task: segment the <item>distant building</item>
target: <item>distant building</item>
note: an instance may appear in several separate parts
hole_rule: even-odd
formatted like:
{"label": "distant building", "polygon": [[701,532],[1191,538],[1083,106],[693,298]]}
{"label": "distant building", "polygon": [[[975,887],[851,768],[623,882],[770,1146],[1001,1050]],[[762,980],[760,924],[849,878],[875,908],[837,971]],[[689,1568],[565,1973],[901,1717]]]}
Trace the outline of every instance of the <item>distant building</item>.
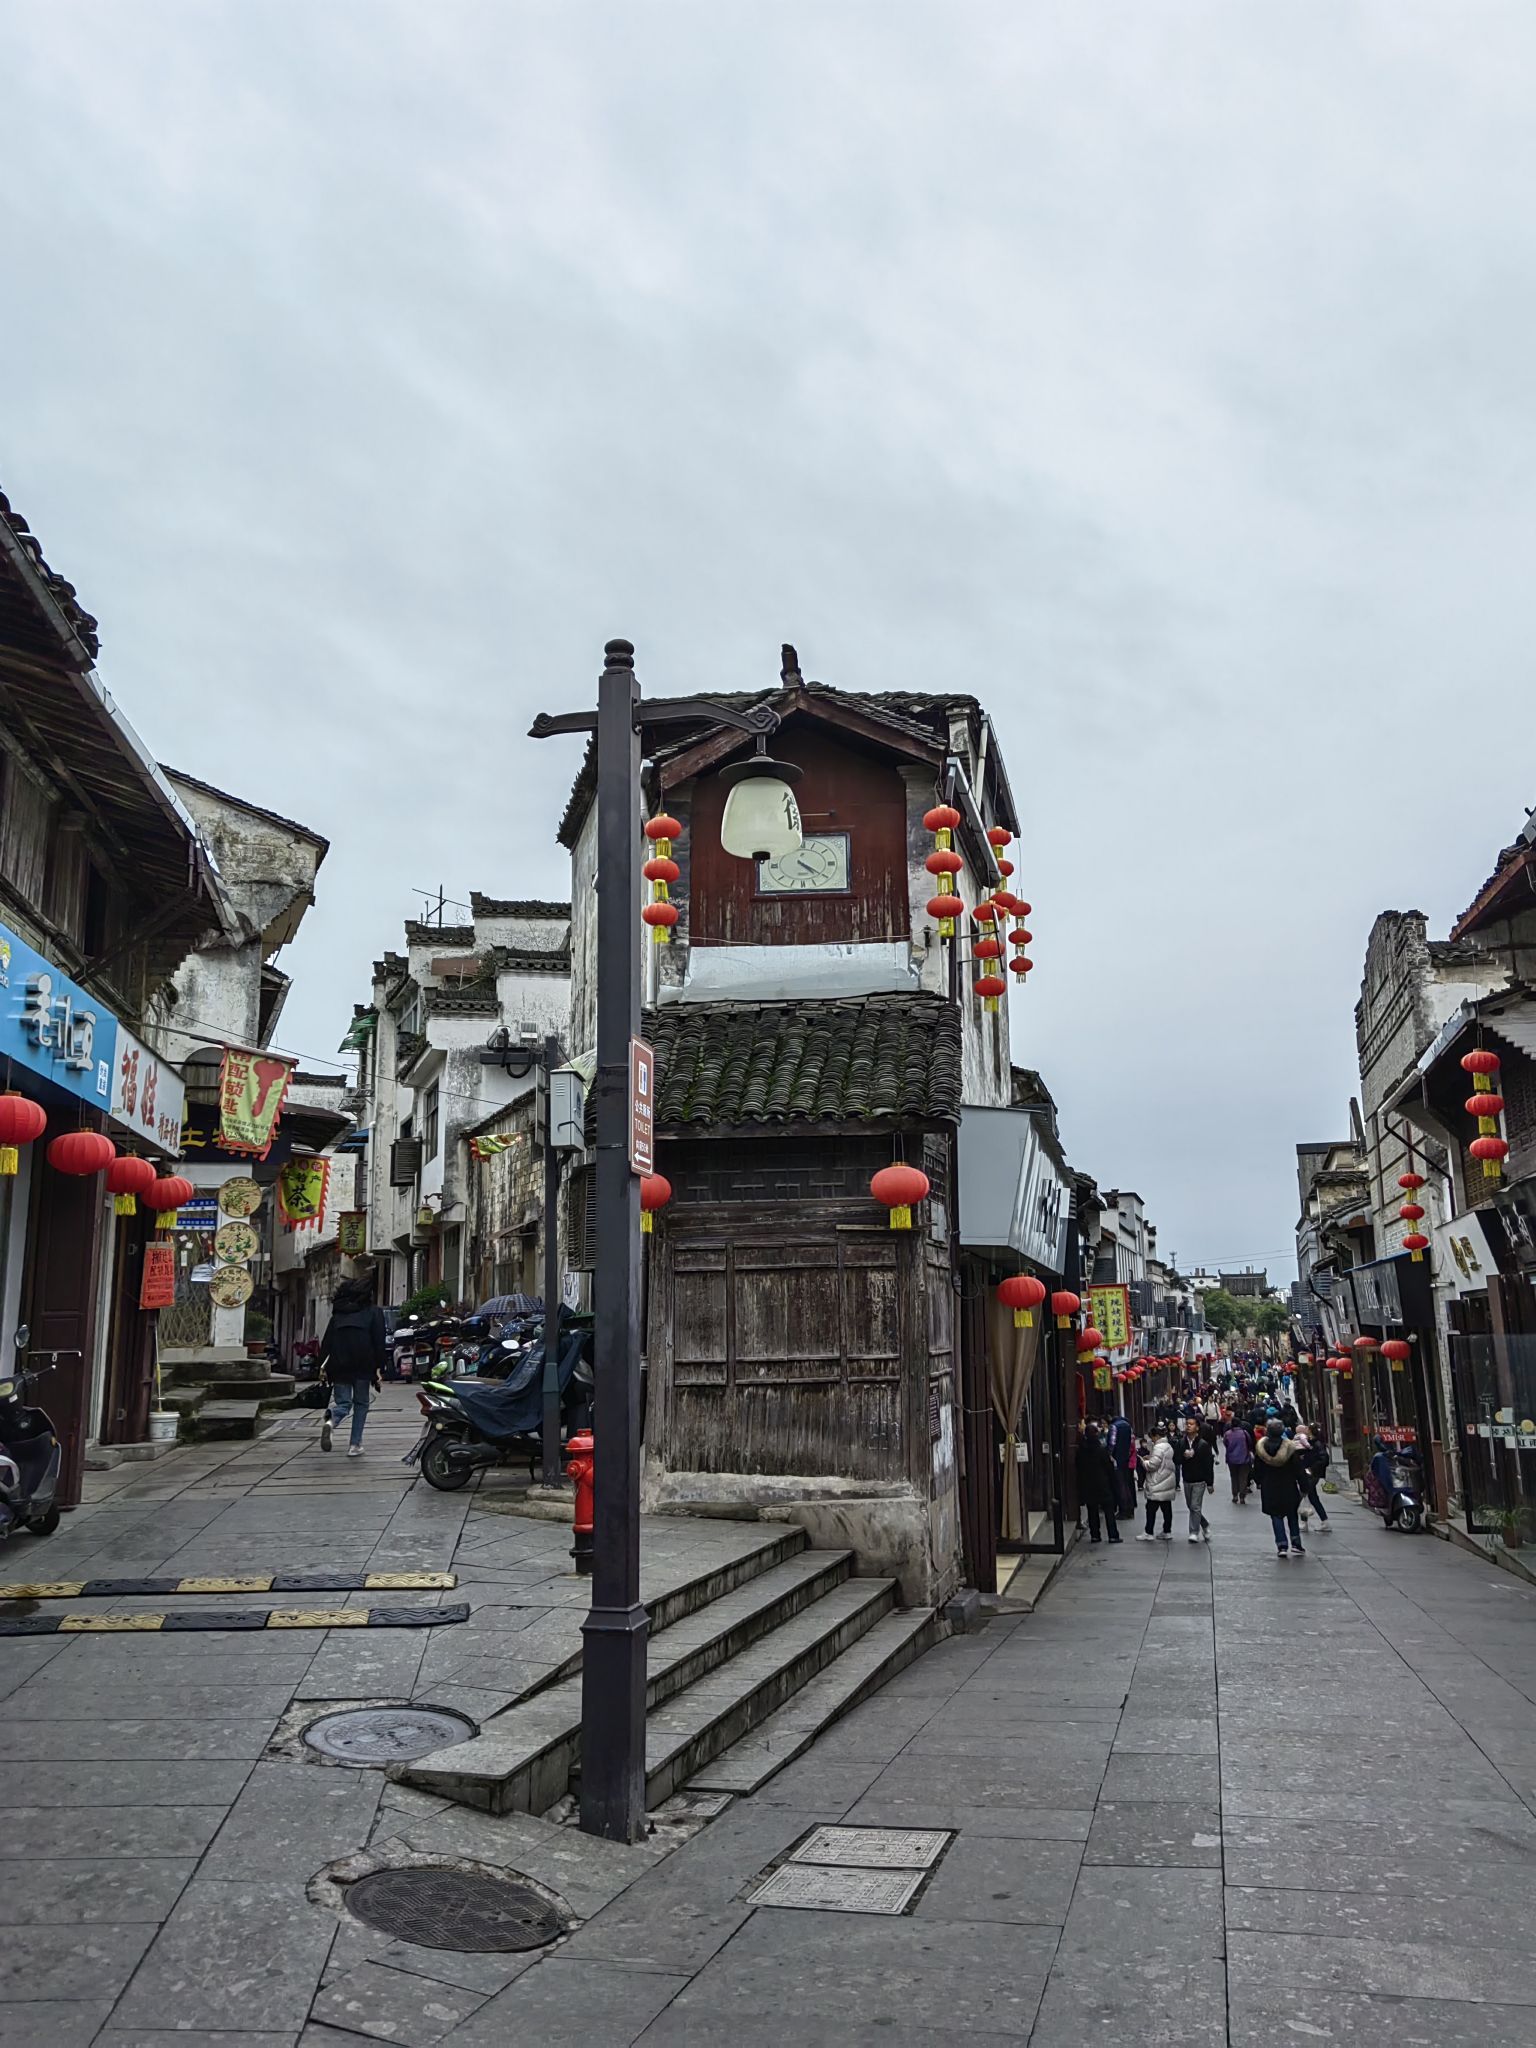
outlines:
{"label": "distant building", "polygon": [[1271,1292],[1265,1269],[1244,1268],[1241,1272],[1220,1272],[1218,1280],[1219,1286],[1238,1300],[1262,1300]]}

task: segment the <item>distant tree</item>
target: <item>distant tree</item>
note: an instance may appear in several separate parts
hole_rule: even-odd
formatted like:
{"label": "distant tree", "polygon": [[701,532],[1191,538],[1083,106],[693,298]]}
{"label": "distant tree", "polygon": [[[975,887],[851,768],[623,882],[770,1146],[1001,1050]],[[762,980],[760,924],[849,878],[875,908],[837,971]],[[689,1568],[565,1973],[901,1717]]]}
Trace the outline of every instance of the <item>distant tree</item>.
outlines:
{"label": "distant tree", "polygon": [[1246,1305],[1240,1302],[1228,1291],[1219,1287],[1204,1291],[1201,1299],[1206,1325],[1218,1338],[1225,1339],[1246,1328],[1245,1311]]}
{"label": "distant tree", "polygon": [[1261,1338],[1274,1339],[1285,1335],[1290,1325],[1289,1312],[1280,1300],[1267,1299],[1260,1301],[1253,1306],[1250,1326]]}

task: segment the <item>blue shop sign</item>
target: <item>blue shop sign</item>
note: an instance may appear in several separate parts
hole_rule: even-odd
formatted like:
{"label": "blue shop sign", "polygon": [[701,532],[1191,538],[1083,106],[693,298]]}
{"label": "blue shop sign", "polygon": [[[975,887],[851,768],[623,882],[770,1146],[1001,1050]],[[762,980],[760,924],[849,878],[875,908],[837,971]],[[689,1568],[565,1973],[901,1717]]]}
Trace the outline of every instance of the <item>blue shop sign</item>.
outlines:
{"label": "blue shop sign", "polygon": [[0,924],[0,1056],[48,1080],[56,1086],[106,1111],[110,1104],[118,1025],[112,1014],[8,928]]}

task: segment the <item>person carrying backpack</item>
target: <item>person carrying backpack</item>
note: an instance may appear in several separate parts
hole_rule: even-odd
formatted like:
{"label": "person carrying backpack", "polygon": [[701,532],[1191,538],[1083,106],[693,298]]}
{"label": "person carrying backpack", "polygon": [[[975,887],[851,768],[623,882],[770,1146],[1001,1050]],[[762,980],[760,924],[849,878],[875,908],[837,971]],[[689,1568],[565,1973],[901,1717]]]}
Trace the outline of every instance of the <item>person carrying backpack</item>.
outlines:
{"label": "person carrying backpack", "polygon": [[388,1355],[384,1314],[373,1300],[373,1275],[344,1282],[338,1287],[320,1352],[320,1369],[331,1390],[321,1432],[321,1451],[330,1452],[334,1425],[351,1415],[348,1457],[360,1457],[371,1394],[380,1389]]}

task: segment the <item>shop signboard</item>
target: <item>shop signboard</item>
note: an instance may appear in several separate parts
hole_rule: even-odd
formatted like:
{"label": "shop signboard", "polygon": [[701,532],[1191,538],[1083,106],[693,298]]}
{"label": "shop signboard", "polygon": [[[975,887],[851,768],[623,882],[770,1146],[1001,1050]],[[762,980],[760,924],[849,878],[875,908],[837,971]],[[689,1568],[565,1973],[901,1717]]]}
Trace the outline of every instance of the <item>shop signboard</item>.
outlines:
{"label": "shop signboard", "polygon": [[180,1153],[185,1106],[185,1090],[180,1075],[123,1026],[118,1026],[109,1114],[132,1133],[171,1157]]}
{"label": "shop signboard", "polygon": [[1101,1331],[1106,1348],[1113,1351],[1128,1348],[1132,1341],[1132,1330],[1129,1287],[1123,1285],[1090,1286],[1089,1293],[1090,1310],[1094,1326]]}
{"label": "shop signboard", "polygon": [[106,1111],[110,1105],[119,1025],[110,1012],[16,934],[0,924],[0,1055],[78,1098]]}
{"label": "shop signboard", "polygon": [[1356,1327],[1363,1330],[1367,1326],[1379,1328],[1402,1324],[1404,1320],[1396,1259],[1388,1259],[1349,1269],[1348,1275],[1354,1302]]}

